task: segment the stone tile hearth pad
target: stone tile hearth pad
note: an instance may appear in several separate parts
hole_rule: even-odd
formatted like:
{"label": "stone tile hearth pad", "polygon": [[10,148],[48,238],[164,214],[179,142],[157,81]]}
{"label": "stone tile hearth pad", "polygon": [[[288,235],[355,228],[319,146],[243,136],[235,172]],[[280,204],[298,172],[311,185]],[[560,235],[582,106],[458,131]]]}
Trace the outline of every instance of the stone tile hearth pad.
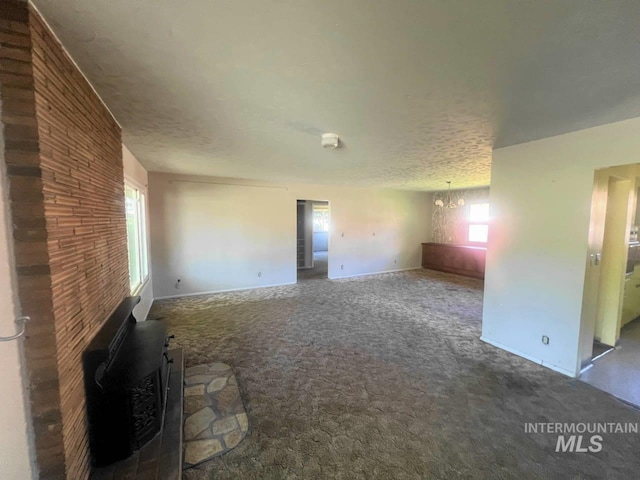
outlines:
{"label": "stone tile hearth pad", "polygon": [[188,468],[228,452],[239,444],[248,431],[248,420],[237,385],[236,379],[230,366],[223,363],[213,363],[191,367],[185,370],[184,403],[184,468]]}

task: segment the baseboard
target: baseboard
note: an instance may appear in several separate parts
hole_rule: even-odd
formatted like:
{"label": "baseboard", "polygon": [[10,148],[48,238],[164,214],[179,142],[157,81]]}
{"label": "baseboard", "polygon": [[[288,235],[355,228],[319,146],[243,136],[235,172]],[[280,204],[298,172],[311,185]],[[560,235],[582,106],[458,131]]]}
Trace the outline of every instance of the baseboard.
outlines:
{"label": "baseboard", "polygon": [[256,289],[274,287],[291,285],[295,285],[297,282],[288,282],[284,283],[263,285],[225,289],[216,290],[182,294],[172,295],[167,296],[155,297],[154,300],[161,300],[195,296],[206,295],[239,291],[252,290]]}
{"label": "baseboard", "polygon": [[587,371],[593,367],[593,363],[590,361],[587,362],[587,363],[582,366],[579,376],[580,376]]}
{"label": "baseboard", "polygon": [[547,363],[542,360],[514,349],[506,346],[498,342],[491,340],[484,336],[481,336],[480,339],[486,343],[528,360],[545,367],[572,378],[576,378],[576,373],[555,365]]}
{"label": "baseboard", "polygon": [[414,270],[419,270],[423,268],[421,266],[417,267],[413,267],[381,271],[349,275],[329,277],[329,279],[341,279],[359,277],[373,275],[398,272]]}
{"label": "baseboard", "polygon": [[[224,289],[209,291],[203,291],[199,292],[173,295],[155,297],[154,300],[161,300],[195,296],[232,292],[237,291],[252,290],[256,289],[292,285],[298,284],[295,282],[288,282],[286,283],[272,284],[228,289]],[[421,265],[420,267],[413,267],[390,270],[365,273],[335,277],[327,277],[330,279],[341,279],[388,273],[400,272],[405,271],[422,269]]]}

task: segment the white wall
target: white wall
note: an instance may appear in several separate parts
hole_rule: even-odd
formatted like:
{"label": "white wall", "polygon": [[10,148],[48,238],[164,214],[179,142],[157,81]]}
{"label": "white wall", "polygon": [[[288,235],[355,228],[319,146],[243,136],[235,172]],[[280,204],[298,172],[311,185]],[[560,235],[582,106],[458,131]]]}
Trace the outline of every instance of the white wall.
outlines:
{"label": "white wall", "polygon": [[[35,468],[33,464],[32,445],[33,437],[27,422],[27,402],[28,396],[22,370],[23,357],[19,339],[8,342],[0,342],[0,364],[2,368],[0,374],[0,478],[10,480],[20,480],[34,478]],[[14,272],[7,198],[4,158],[0,158],[0,336],[10,336],[16,333],[15,317],[19,314],[14,288]],[[0,131],[0,156],[4,151],[3,138]]]}
{"label": "white wall", "polygon": [[157,298],[169,296],[296,283],[296,199],[326,200],[330,202],[331,222],[329,241],[329,279],[378,272],[421,267],[421,243],[429,239],[429,195],[423,193],[330,186],[296,185],[275,186],[237,180],[206,177],[191,177],[150,173],[151,243],[154,289]]}
{"label": "white wall", "polygon": [[322,252],[328,250],[328,232],[313,232],[313,252]]}
{"label": "white wall", "polygon": [[[126,179],[146,191],[148,186],[148,174],[146,170],[124,144],[123,147],[123,166],[125,178]],[[134,315],[138,321],[142,321],[146,320],[149,311],[153,302],[154,297],[152,276],[150,267],[150,273],[148,281],[144,284],[142,288],[138,293],[142,299],[133,311]],[[146,207],[148,213],[149,211],[149,196],[147,191],[146,196]],[[149,233],[149,216],[147,216],[147,230]]]}
{"label": "white wall", "polygon": [[[483,339],[569,375],[577,375],[579,371],[581,314],[595,168],[640,162],[640,118],[628,120],[493,151],[490,198],[492,222],[487,254],[483,322]],[[549,346],[541,342],[542,334],[550,337]]]}

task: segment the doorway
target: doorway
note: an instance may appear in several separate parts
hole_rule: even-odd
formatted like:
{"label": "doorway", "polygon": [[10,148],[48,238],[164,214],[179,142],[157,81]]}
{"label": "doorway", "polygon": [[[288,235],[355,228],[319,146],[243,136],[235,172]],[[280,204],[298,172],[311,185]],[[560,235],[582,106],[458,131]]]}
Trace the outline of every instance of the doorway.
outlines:
{"label": "doorway", "polygon": [[619,337],[621,306],[620,295],[624,288],[627,241],[626,237],[628,218],[628,207],[631,188],[631,180],[609,175],[608,181],[607,202],[601,259],[597,306],[594,333],[594,341],[614,348]]}
{"label": "doorway", "polygon": [[306,200],[297,200],[297,281],[328,279],[328,262],[330,211],[328,201]]}
{"label": "doorway", "polygon": [[638,235],[638,226],[640,222],[640,165],[629,165],[599,170],[595,175],[589,239],[589,251],[585,282],[581,336],[581,380],[634,405],[640,406],[640,387],[632,379],[640,377],[640,261]]}

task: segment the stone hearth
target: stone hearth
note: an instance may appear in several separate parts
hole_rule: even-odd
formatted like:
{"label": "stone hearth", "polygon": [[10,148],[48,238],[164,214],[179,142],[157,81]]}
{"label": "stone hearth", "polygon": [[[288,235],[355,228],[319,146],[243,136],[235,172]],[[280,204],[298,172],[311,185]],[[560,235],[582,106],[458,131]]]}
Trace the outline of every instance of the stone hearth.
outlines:
{"label": "stone hearth", "polygon": [[185,372],[184,403],[184,467],[188,468],[223,454],[236,447],[248,432],[248,420],[237,385],[236,379],[230,366],[223,363],[213,363],[188,368]]}

